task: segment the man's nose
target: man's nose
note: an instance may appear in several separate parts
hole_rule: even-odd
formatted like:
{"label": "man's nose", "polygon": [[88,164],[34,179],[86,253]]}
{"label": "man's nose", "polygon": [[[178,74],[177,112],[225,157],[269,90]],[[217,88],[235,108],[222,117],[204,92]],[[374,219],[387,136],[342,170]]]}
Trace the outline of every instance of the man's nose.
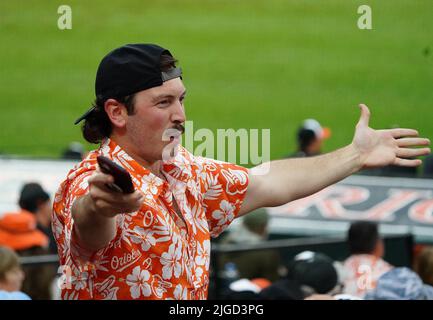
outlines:
{"label": "man's nose", "polygon": [[183,104],[179,101],[177,101],[174,106],[174,110],[171,117],[171,121],[174,122],[184,123],[186,121],[186,117],[184,108]]}

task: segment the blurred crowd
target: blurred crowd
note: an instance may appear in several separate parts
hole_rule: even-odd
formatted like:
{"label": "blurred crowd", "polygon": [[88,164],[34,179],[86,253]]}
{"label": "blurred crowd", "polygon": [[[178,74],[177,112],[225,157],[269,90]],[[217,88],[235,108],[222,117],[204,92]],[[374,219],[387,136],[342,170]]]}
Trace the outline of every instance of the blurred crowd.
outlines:
{"label": "blurred crowd", "polygon": [[53,264],[26,265],[21,266],[19,258],[41,256],[57,254],[57,248],[51,228],[51,202],[49,194],[44,190],[40,184],[31,182],[24,185],[21,190],[19,200],[20,211],[3,213],[0,217],[0,299],[5,297],[11,299],[23,297],[39,300],[55,299],[58,295],[55,284],[57,272],[57,266]]}
{"label": "blurred crowd", "polygon": [[[379,233],[379,226],[375,222],[367,221],[356,221],[351,224],[347,233],[347,244],[350,254],[344,261],[337,261],[320,252],[304,251],[297,254],[288,262],[278,261],[278,254],[272,250],[240,253],[233,256],[229,256],[223,261],[220,285],[223,299],[235,300],[239,299],[266,300],[427,300],[433,300],[433,246],[424,246],[416,256],[412,268],[404,267],[395,267],[383,259],[385,252],[384,242]],[[266,241],[266,231],[267,220],[265,211],[256,211],[245,217],[240,229],[224,238],[222,242],[232,244],[255,244]]]}

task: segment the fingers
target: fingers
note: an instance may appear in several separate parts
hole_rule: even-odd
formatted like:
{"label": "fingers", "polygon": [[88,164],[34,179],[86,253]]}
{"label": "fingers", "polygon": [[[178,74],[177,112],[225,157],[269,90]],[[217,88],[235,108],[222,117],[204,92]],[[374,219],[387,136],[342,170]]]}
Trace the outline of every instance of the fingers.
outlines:
{"label": "fingers", "polygon": [[417,137],[419,133],[415,130],[411,129],[392,129],[388,131],[398,140],[396,140],[398,148],[396,154],[397,157],[394,162],[394,165],[409,167],[415,167],[421,165],[422,161],[418,159],[402,159],[405,158],[414,158],[419,156],[423,156],[427,155],[431,153],[431,148],[412,148],[418,146],[427,146],[430,144],[430,140],[425,138],[403,138],[397,139],[400,137],[409,137],[407,136]]}
{"label": "fingers", "polygon": [[97,170],[89,179],[89,194],[97,209],[104,214],[111,216],[120,213],[124,213],[137,211],[140,208],[144,201],[144,196],[140,191],[136,190],[130,194],[126,194],[114,191],[108,188],[107,185],[114,182],[114,178],[109,174],[105,174]]}
{"label": "fingers", "polygon": [[368,107],[364,104],[360,104],[359,107],[361,109],[361,113],[360,118],[357,125],[359,126],[363,126],[367,127],[369,126],[370,112]]}
{"label": "fingers", "polygon": [[430,154],[431,151],[430,148],[398,148],[396,155],[401,158],[410,158],[414,157],[423,156]]}
{"label": "fingers", "polygon": [[137,202],[141,201],[142,202],[144,201],[144,197],[140,191],[133,191],[135,192],[130,194],[126,194],[119,192],[114,192],[105,188],[104,189],[98,187],[94,188],[91,188],[90,192],[93,199],[101,199],[105,201],[113,203],[113,204],[118,203],[122,204],[129,203]]}
{"label": "fingers", "polygon": [[398,166],[411,167],[416,167],[422,164],[422,161],[418,159],[406,159],[396,158],[393,164]]}
{"label": "fingers", "polygon": [[109,192],[97,187],[91,188],[89,192],[91,197],[94,202],[97,209],[108,212],[110,215],[113,214],[124,213],[137,211],[142,205],[144,201],[144,196],[141,192],[137,190],[130,194],[119,193],[115,192]]}
{"label": "fingers", "polygon": [[94,184],[100,186],[102,186],[109,183],[113,183],[114,182],[114,178],[110,175],[109,174],[105,174],[99,171],[94,172],[87,182],[90,184]]}
{"label": "fingers", "polygon": [[397,129],[390,129],[385,131],[388,131],[394,138],[411,137],[418,137],[418,131],[413,129],[399,128],[395,128]]}
{"label": "fingers", "polygon": [[430,144],[430,140],[425,138],[402,138],[396,140],[399,147],[403,147],[422,146],[426,146]]}

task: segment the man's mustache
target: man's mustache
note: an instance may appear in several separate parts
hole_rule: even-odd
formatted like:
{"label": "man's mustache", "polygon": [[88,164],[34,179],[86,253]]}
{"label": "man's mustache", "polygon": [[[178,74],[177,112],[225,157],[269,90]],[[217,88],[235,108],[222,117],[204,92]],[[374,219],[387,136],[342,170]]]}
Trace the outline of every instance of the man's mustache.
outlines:
{"label": "man's mustache", "polygon": [[185,131],[185,129],[183,125],[179,123],[178,123],[174,125],[173,128],[174,129],[180,131],[182,135]]}
{"label": "man's mustache", "polygon": [[185,131],[185,129],[183,125],[179,123],[176,123],[173,127],[165,130],[162,137],[163,141],[167,141],[171,139],[171,138],[180,137]]}

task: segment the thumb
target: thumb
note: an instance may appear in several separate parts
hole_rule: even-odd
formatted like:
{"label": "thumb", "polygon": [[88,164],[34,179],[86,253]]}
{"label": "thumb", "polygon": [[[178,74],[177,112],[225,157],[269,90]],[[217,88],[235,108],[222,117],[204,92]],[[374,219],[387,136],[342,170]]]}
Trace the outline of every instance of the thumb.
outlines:
{"label": "thumb", "polygon": [[359,108],[361,109],[361,113],[360,118],[357,125],[360,126],[368,127],[369,126],[370,112],[368,107],[364,104],[359,104]]}

